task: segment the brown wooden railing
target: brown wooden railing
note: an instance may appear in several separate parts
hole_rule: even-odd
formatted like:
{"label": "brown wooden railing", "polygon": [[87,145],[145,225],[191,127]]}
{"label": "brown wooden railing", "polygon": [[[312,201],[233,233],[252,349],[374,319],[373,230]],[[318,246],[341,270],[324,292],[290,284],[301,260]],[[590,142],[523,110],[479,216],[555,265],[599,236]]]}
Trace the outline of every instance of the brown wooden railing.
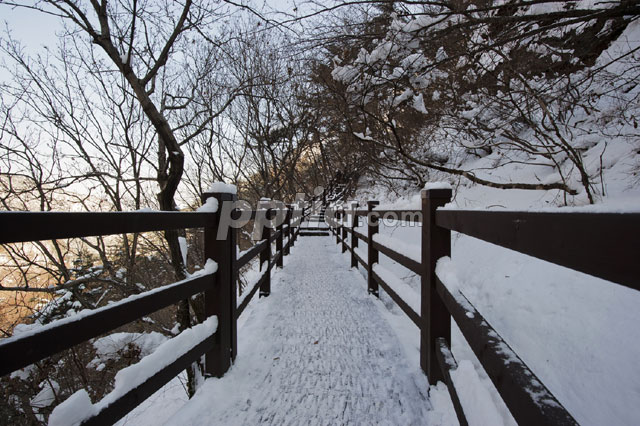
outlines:
{"label": "brown wooden railing", "polygon": [[[216,213],[200,212],[120,212],[98,213],[36,212],[0,212],[0,244],[142,232],[197,228],[204,228],[204,247],[205,259],[212,259],[218,264],[215,273],[206,273],[130,297],[100,308],[42,326],[32,333],[26,333],[0,341],[0,377],[112,330],[199,293],[203,293],[206,317],[216,316],[218,321],[217,330],[168,365],[158,367],[157,371],[138,386],[116,399],[82,424],[111,424],[118,420],[195,361],[205,354],[205,374],[220,378],[230,367],[237,353],[237,334],[236,321],[259,288],[261,297],[270,295],[270,272],[274,266],[283,267],[283,256],[288,255],[297,237],[300,224],[307,212],[288,206],[285,211],[269,209],[264,214],[262,240],[236,259],[236,229],[230,228],[225,238],[220,240],[216,238],[221,218],[221,207]],[[256,257],[260,257],[261,276],[240,304],[236,305],[238,270]],[[224,201],[236,201],[235,194],[219,193],[205,193],[202,199],[203,203],[210,197],[215,197],[220,207]],[[277,212],[285,214],[284,222],[272,230],[270,221]],[[258,211],[252,210],[250,219],[256,219]],[[275,240],[276,250],[272,255],[271,247]]]}
{"label": "brown wooden railing", "polygon": [[[422,208],[418,210],[375,210],[377,202],[369,200],[367,210],[338,208],[329,209],[328,222],[338,244],[342,244],[342,252],[351,251],[351,267],[363,266],[367,271],[368,292],[377,296],[379,285],[420,329],[420,363],[431,384],[442,381],[447,384],[459,422],[466,426],[467,421],[450,374],[458,366],[450,350],[451,318],[456,322],[461,332],[494,384],[518,424],[525,425],[576,425],[575,420],[536,376],[464,296],[461,292],[449,290],[436,273],[436,264],[440,258],[451,255],[451,231],[459,232],[501,246],[635,289],[640,291],[640,213],[530,212],[508,211],[475,211],[440,209],[451,200],[451,189],[429,189],[422,192]],[[415,312],[376,271],[380,252],[421,277],[420,312]],[[421,244],[419,257],[405,251],[400,252],[382,244],[377,237],[380,217],[421,223]],[[359,239],[367,243],[367,261],[358,252]],[[361,216],[367,216],[367,233],[357,230]],[[351,234],[351,245],[348,244],[347,234]]]}

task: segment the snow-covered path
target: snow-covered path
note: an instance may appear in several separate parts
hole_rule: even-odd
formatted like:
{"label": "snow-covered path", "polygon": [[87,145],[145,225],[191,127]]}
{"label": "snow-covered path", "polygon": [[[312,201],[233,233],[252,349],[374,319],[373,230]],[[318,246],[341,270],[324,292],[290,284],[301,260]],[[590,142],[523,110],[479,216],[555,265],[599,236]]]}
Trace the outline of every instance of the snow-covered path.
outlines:
{"label": "snow-covered path", "polygon": [[285,425],[408,425],[429,423],[430,407],[427,382],[417,366],[409,365],[396,335],[382,316],[374,298],[366,294],[366,285],[360,273],[348,269],[348,261],[337,252],[332,237],[301,237],[285,261],[285,267],[273,275],[271,297],[255,300],[241,318],[238,331],[239,351],[235,365],[222,379],[208,379],[193,398],[166,423],[184,425],[245,425],[262,424]]}

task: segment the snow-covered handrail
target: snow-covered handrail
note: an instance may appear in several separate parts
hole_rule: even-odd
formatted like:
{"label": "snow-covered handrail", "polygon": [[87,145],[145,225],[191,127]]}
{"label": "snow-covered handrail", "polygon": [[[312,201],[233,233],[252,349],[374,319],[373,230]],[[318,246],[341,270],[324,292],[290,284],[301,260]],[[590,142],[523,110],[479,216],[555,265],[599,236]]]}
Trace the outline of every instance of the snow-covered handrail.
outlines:
{"label": "snow-covered handrail", "polygon": [[111,424],[120,413],[125,413],[136,407],[142,399],[146,399],[207,352],[214,347],[215,335],[218,325],[217,317],[211,316],[202,323],[183,331],[177,336],[163,343],[152,353],[143,358],[137,363],[120,370],[116,375],[114,389],[95,404],[91,402],[89,395],[85,389],[77,391],[54,409],[49,419],[49,426],[64,426],[72,424]]}
{"label": "snow-covered handrail", "polygon": [[[207,260],[205,267],[187,279],[120,300],[98,309],[82,311],[78,314],[0,341],[0,353],[4,362],[0,364],[0,376],[24,367],[159,310],[200,293],[204,293],[204,310],[206,321],[187,330],[135,365],[120,371],[116,376],[116,389],[94,405],[85,391],[80,391],[63,403],[52,417],[54,424],[59,418],[65,424],[69,419],[69,413],[76,415],[77,424],[112,424],[191,364],[205,355],[204,369],[207,375],[221,377],[229,368],[237,352],[236,321],[258,289],[262,297],[270,294],[270,273],[273,267],[283,267],[283,257],[288,255],[297,237],[305,211],[279,203],[279,208],[259,208],[249,212],[234,208],[238,196],[229,186],[217,185],[221,192],[206,192],[202,198],[203,206],[196,212],[156,212],[148,211],[103,213],[15,212],[0,213],[3,227],[0,243],[20,242],[190,228],[204,228],[204,255]],[[236,237],[237,229],[231,226],[224,233],[223,214],[244,215],[262,223],[262,241],[237,258]],[[264,271],[237,306],[236,282],[238,270],[258,255]],[[277,248],[272,256],[272,240]],[[232,213],[228,208],[231,201]]]}
{"label": "snow-covered handrail", "polygon": [[144,210],[146,211],[115,212],[0,212],[0,220],[2,224],[2,231],[0,235],[0,244],[70,238],[92,237],[97,236],[191,228],[200,228],[208,226],[212,223],[213,217],[212,212],[177,212]]}
{"label": "snow-covered handrail", "polygon": [[196,294],[204,291],[210,286],[213,276],[217,269],[217,264],[210,259],[205,268],[187,279],[139,294],[131,296],[98,309],[81,311],[75,315],[55,321],[21,334],[0,341],[0,351],[4,360],[0,365],[0,376],[18,369],[23,368],[35,362],[119,327]]}
{"label": "snow-covered handrail", "polygon": [[640,212],[621,213],[581,211],[569,211],[565,212],[561,209],[555,212],[545,211],[494,211],[439,209],[435,216],[435,224],[439,227],[458,232],[547,261],[620,284],[636,290],[640,290],[640,247]]}
{"label": "snow-covered handrail", "polygon": [[[565,211],[503,211],[459,210],[444,206],[451,201],[452,190],[446,185],[435,185],[423,190],[421,210],[381,210],[376,201],[368,201],[366,210],[336,206],[330,210],[328,223],[343,251],[351,251],[351,267],[366,267],[369,294],[377,295],[379,285],[421,330],[421,365],[432,384],[443,381],[447,384],[460,422],[466,424],[465,414],[457,395],[456,382],[463,375],[464,363],[459,367],[450,351],[451,322],[453,318],[518,424],[530,425],[545,424],[576,424],[575,420],[553,395],[456,287],[456,279],[451,266],[451,232],[455,231],[634,289],[640,290],[640,265],[637,261],[640,256],[640,216],[639,212]],[[413,246],[388,236],[380,235],[378,221],[389,219],[420,224],[421,244]],[[412,296],[403,282],[377,263],[380,253],[417,274],[421,281],[421,297]],[[364,216],[367,220],[364,232],[358,230],[359,218]],[[359,241],[366,242],[366,250],[358,247]],[[410,303],[420,299],[420,306]]]}

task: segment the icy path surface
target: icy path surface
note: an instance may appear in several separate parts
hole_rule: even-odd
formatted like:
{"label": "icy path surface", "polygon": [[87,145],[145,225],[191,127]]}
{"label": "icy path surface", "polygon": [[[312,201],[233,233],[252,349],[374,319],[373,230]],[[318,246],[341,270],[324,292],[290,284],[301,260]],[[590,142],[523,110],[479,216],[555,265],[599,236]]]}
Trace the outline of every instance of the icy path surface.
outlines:
{"label": "icy path surface", "polygon": [[208,379],[193,398],[166,423],[184,425],[250,425],[259,424],[282,425],[423,425],[429,423],[428,383],[417,366],[411,365],[404,355],[397,337],[380,313],[372,296],[366,295],[366,285],[361,275],[348,268],[348,260],[336,252],[336,247],[331,237],[300,237],[286,260],[285,267],[273,275],[271,297],[253,301],[240,320],[238,336],[239,352],[235,365],[222,379]]}

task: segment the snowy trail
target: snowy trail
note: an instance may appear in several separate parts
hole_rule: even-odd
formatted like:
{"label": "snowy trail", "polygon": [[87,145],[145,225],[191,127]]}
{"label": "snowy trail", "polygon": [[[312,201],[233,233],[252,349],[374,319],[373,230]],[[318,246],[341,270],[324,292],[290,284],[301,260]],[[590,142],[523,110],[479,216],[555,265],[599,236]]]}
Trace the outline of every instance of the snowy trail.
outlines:
{"label": "snowy trail", "polygon": [[283,425],[423,425],[429,423],[430,403],[427,395],[428,383],[417,366],[409,365],[396,336],[375,305],[378,301],[366,294],[366,285],[361,275],[348,267],[346,259],[338,253],[332,239],[328,237],[301,237],[286,260],[285,267],[273,275],[271,296],[252,302],[239,323],[239,354],[233,367],[222,379],[208,379],[195,396],[165,424],[175,425],[247,425],[260,424]]}

